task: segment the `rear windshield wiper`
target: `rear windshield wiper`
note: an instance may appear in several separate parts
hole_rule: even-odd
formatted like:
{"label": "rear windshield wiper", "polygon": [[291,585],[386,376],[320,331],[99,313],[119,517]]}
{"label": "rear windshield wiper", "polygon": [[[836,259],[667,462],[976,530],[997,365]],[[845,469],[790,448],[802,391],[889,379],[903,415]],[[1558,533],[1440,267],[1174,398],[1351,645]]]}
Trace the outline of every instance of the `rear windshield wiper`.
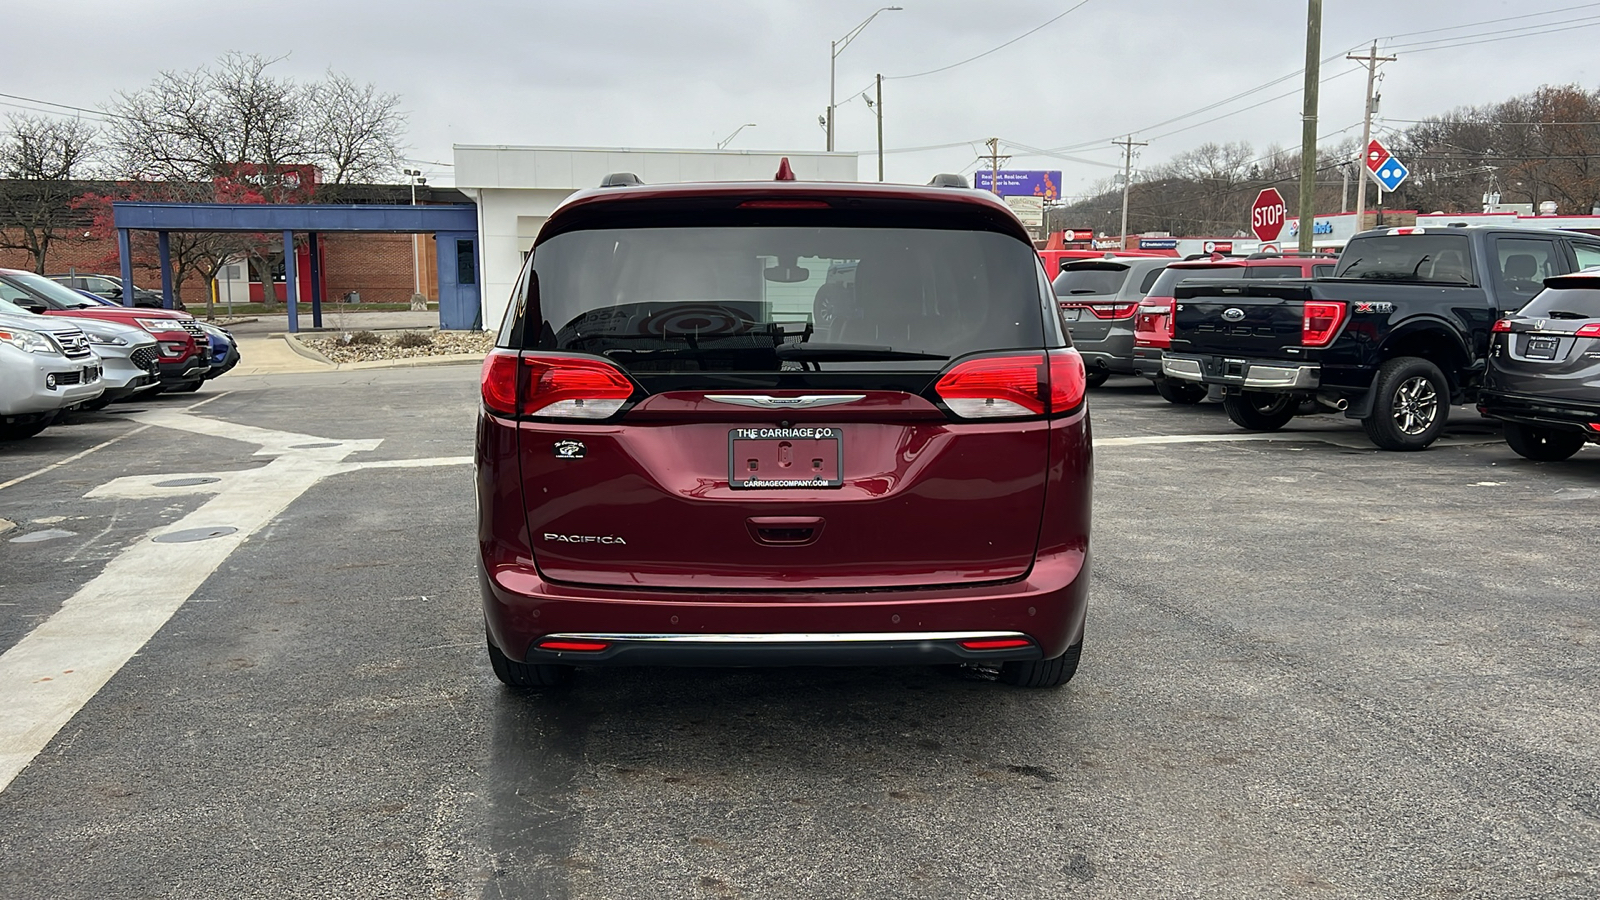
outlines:
{"label": "rear windshield wiper", "polygon": [[784,345],[773,350],[780,359],[823,362],[828,361],[922,360],[949,360],[949,355],[919,350],[899,350],[886,346],[862,345],[831,343],[827,344]]}

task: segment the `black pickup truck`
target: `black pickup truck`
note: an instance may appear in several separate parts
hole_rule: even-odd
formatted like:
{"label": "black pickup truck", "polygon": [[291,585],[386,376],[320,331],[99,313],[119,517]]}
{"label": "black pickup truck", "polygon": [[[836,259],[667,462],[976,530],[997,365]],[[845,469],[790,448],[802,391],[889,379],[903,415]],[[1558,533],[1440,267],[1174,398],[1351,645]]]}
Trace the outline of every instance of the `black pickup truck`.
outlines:
{"label": "black pickup truck", "polygon": [[1172,342],[1162,361],[1166,377],[1222,386],[1228,416],[1243,428],[1264,432],[1282,428],[1308,404],[1360,420],[1371,441],[1386,450],[1417,450],[1429,446],[1444,429],[1450,405],[1473,402],[1485,371],[1490,332],[1495,320],[1520,309],[1541,289],[1543,279],[1600,264],[1600,237],[1575,232],[1488,226],[1458,226],[1441,228],[1388,228],[1359,233],[1346,245],[1332,277],[1275,281],[1192,281],[1176,286]]}

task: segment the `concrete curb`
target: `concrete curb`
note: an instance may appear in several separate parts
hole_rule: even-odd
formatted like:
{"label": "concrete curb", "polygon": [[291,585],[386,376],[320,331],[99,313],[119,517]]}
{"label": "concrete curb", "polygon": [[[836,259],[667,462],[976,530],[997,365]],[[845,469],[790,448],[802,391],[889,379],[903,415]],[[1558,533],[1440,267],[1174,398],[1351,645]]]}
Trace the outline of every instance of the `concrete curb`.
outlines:
{"label": "concrete curb", "polygon": [[319,352],[304,345],[294,334],[284,333],[277,336],[282,338],[290,349],[301,356],[334,368],[338,365]]}

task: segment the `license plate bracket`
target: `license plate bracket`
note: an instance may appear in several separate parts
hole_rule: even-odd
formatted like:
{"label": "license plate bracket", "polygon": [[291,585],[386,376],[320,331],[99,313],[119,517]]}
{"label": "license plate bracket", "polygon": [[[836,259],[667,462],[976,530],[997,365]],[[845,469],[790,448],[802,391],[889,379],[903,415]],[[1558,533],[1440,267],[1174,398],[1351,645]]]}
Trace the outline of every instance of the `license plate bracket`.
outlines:
{"label": "license plate bracket", "polygon": [[1530,359],[1545,360],[1554,360],[1559,347],[1559,339],[1552,337],[1528,337],[1524,352],[1524,356]]}
{"label": "license plate bracket", "polygon": [[837,488],[843,486],[842,430],[831,426],[767,427],[758,426],[731,429],[728,438],[729,460],[729,486],[735,489],[798,489]]}

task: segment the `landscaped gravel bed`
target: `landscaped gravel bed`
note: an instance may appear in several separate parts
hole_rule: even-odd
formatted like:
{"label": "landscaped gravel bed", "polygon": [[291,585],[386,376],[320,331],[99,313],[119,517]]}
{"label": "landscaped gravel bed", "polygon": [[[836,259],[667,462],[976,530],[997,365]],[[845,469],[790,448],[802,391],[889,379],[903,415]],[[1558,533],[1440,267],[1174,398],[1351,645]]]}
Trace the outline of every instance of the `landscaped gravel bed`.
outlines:
{"label": "landscaped gravel bed", "polygon": [[348,363],[465,354],[484,355],[493,347],[494,334],[490,332],[429,330],[383,332],[361,331],[340,333],[335,335],[299,338],[302,344],[320,353],[335,363]]}

